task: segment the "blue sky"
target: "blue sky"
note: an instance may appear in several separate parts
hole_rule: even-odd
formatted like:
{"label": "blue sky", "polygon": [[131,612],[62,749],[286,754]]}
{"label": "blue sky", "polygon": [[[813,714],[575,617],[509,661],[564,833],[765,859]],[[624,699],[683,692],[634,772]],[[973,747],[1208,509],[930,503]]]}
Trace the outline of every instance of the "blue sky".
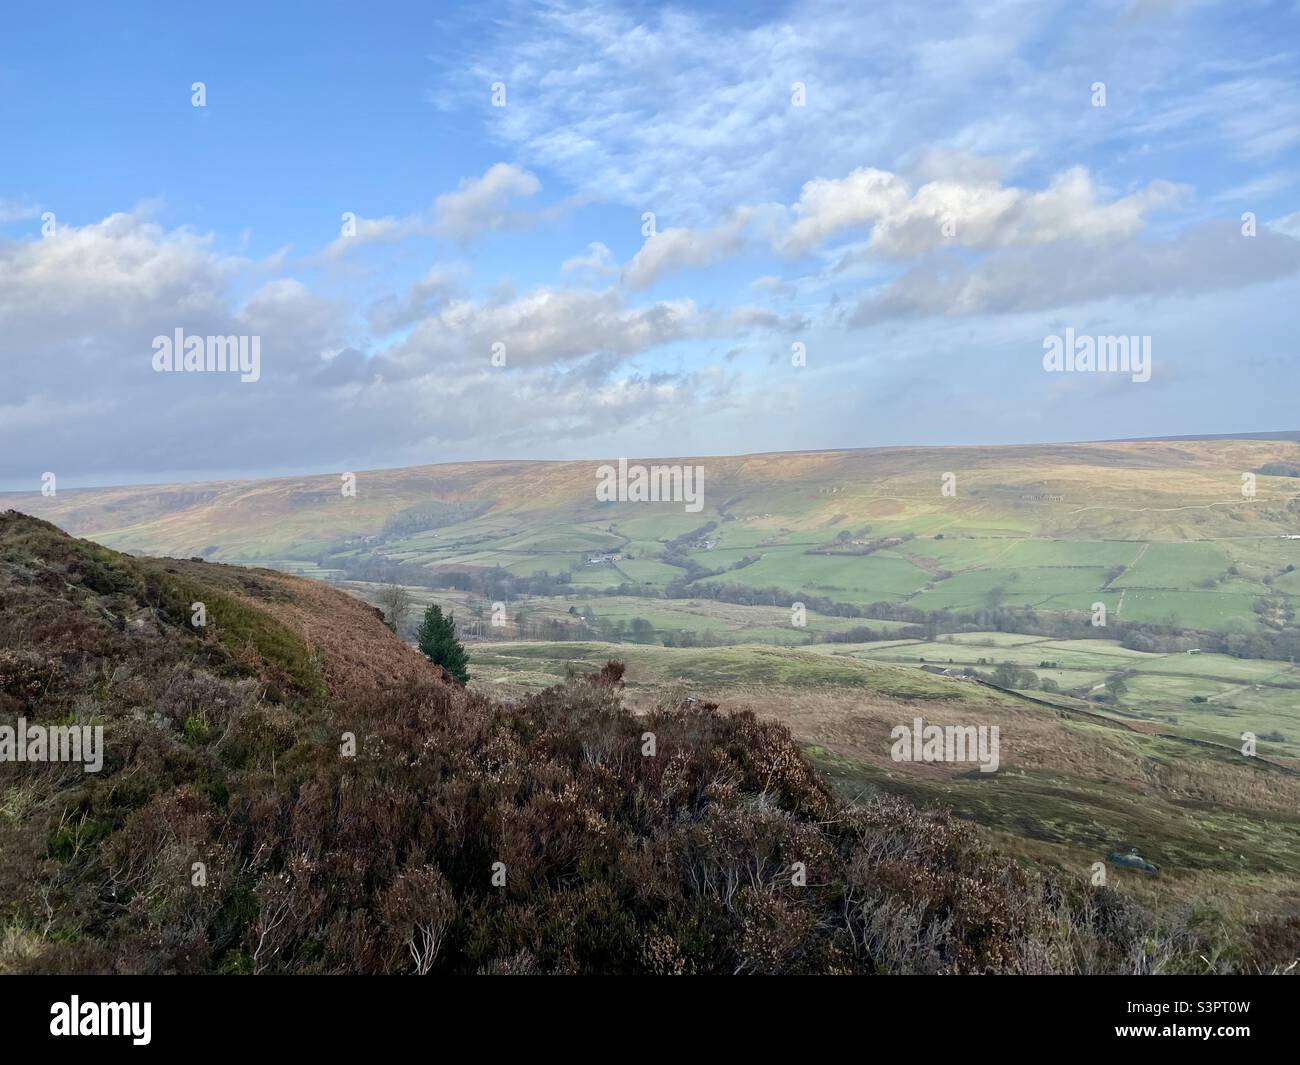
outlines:
{"label": "blue sky", "polygon": [[[475,458],[653,456],[900,444],[994,443],[1296,429],[1297,283],[1300,276],[1300,5],[1293,2],[833,3],[671,7],[645,4],[354,5],[312,4],[43,4],[12,19],[0,47],[0,488],[29,489],[51,470],[64,486],[367,468]],[[1070,328],[1078,334],[1151,336],[1152,378],[1043,371],[1043,338]],[[151,341],[180,328],[190,335],[260,336],[261,378],[153,372]]]}

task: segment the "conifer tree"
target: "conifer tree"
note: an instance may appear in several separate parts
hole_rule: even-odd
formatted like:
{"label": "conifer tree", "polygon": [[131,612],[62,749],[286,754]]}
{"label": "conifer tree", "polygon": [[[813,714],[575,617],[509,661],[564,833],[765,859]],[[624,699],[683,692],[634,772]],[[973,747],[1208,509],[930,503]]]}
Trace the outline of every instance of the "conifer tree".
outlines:
{"label": "conifer tree", "polygon": [[456,636],[454,616],[450,614],[444,616],[439,606],[431,604],[426,611],[418,633],[418,646],[420,651],[434,663],[441,666],[459,683],[466,684],[469,679],[467,652]]}

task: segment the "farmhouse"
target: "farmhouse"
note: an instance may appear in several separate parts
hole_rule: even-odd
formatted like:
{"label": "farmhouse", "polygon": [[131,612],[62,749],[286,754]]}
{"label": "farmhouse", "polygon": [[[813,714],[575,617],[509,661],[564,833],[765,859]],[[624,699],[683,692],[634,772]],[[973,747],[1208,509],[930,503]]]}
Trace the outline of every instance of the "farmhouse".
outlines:
{"label": "farmhouse", "polygon": [[932,674],[951,677],[961,677],[960,670],[933,665],[927,664],[920,666],[921,670]]}

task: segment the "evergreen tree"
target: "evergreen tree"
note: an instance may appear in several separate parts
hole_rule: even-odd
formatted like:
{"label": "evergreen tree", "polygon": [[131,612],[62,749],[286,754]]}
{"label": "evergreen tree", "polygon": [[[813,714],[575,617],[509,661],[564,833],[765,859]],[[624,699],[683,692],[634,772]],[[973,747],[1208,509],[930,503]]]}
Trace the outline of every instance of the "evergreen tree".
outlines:
{"label": "evergreen tree", "polygon": [[469,681],[468,658],[464,646],[457,640],[453,614],[444,616],[439,606],[431,604],[426,611],[418,633],[418,646],[420,651],[434,663],[441,666],[459,683],[464,684]]}

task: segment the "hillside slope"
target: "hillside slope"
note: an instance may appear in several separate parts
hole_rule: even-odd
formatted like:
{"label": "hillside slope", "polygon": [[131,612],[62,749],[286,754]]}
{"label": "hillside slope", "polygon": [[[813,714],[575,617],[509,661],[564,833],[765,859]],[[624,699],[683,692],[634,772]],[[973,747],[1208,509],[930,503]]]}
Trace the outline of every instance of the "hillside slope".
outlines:
{"label": "hillside slope", "polygon": [[[92,534],[118,549],[242,560],[282,557],[285,549],[381,534],[388,522],[411,508],[434,500],[458,508],[428,526],[455,524],[482,515],[579,524],[637,513],[675,513],[685,528],[727,515],[761,525],[813,529],[840,522],[895,521],[907,515],[926,528],[969,528],[1071,538],[1175,539],[1278,532],[1295,518],[1286,508],[1300,490],[1294,477],[1260,475],[1251,508],[1241,508],[1241,474],[1267,466],[1300,466],[1300,441],[1229,439],[967,447],[911,447],[707,457],[643,458],[636,462],[700,464],[704,470],[704,510],[684,515],[682,505],[596,502],[596,470],[602,461],[489,461],[358,472],[355,496],[343,496],[340,475],[58,491],[52,499],[38,492],[0,494],[0,500],[79,534]],[[955,474],[956,495],[941,495],[941,477]]]}
{"label": "hillside slope", "polygon": [[1300,614],[1300,442],[1281,440],[1154,441],[1002,447],[902,448],[657,460],[700,467],[704,485],[699,503],[597,500],[598,462],[483,462],[359,472],[353,482],[334,475],[257,481],[76,490],[9,495],[11,504],[121,550],[257,564],[332,581],[400,582],[414,587],[445,587],[450,579],[492,601],[575,594],[705,599],[787,605],[795,599],[832,614],[888,604],[911,619],[1002,608],[1084,620],[1102,604],[1116,622],[1237,635],[1255,640],[1254,657],[1289,658],[1292,644],[1272,639]]}
{"label": "hillside slope", "polygon": [[[1030,856],[1065,875],[1079,876],[1113,852],[1135,848],[1160,867],[1159,878],[1110,867],[1109,880],[1123,891],[1157,898],[1230,898],[1246,912],[1300,912],[1300,771],[1244,755],[1229,741],[1215,746],[1164,733],[1147,721],[1107,718],[1082,701],[1051,698],[1074,710],[1059,710],[1024,696],[899,665],[863,660],[827,644],[812,650],[757,645],[688,649],[641,645],[486,641],[472,645],[472,685],[485,692],[529,691],[555,682],[570,670],[594,670],[613,654],[626,664],[626,704],[651,707],[668,690],[782,723],[846,797],[885,792],[948,811],[986,827],[997,846]],[[894,761],[892,730],[920,715],[928,722],[955,726],[977,722],[1000,730],[1000,769],[986,776],[964,763]]]}
{"label": "hillside slope", "polygon": [[[0,727],[102,726],[102,766],[94,773],[70,761],[0,761],[0,970],[97,972],[667,972],[1206,971],[1271,967],[1286,944],[1265,929],[1230,931],[1201,913],[1156,916],[1114,891],[1043,879],[990,850],[954,821],[887,798],[852,807],[840,806],[780,726],[705,705],[659,705],[637,716],[622,708],[618,666],[504,706],[453,686],[388,634],[370,608],[293,578],[202,563],[131,559],[13,512],[0,516]],[[207,607],[207,626],[194,628],[194,603]]]}

